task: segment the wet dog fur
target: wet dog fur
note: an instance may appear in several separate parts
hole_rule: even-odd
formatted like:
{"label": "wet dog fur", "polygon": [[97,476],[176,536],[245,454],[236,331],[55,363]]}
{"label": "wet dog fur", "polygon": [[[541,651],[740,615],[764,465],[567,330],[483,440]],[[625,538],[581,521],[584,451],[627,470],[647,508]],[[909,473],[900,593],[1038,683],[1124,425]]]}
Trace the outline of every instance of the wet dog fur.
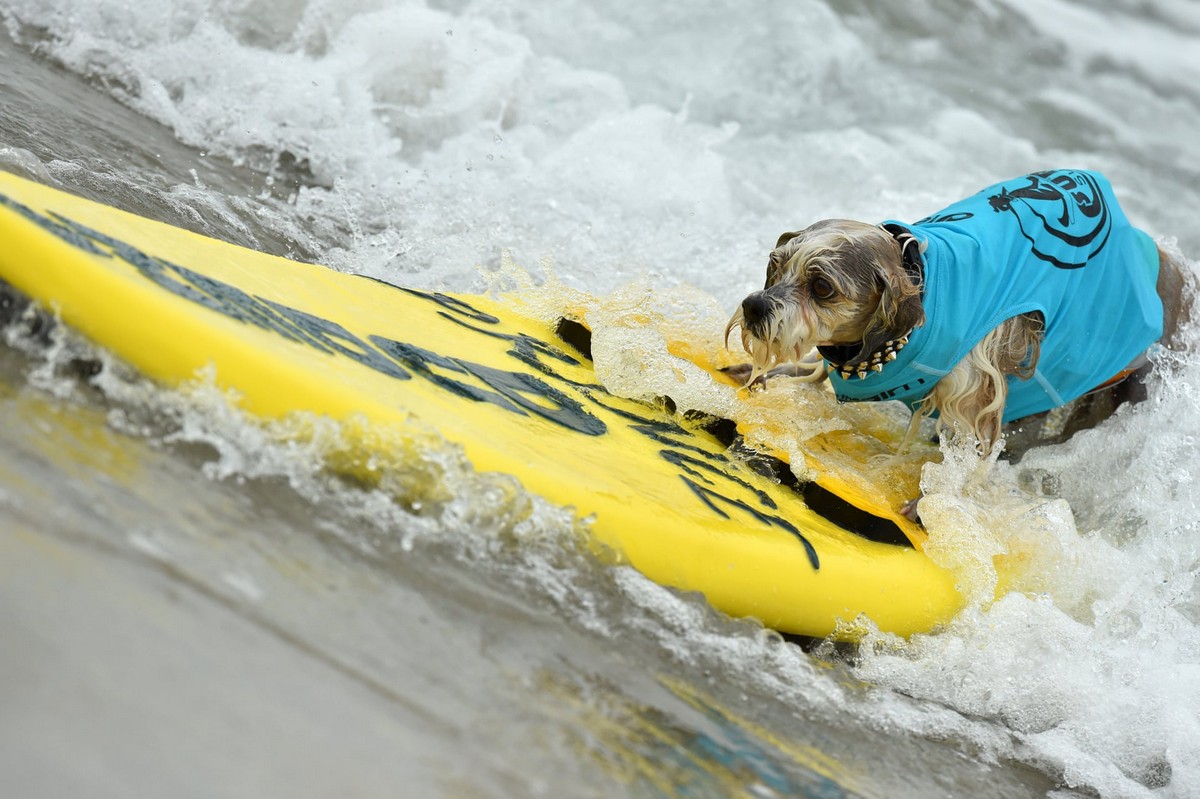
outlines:
{"label": "wet dog fur", "polygon": [[[725,331],[726,345],[733,330],[739,328],[741,341],[752,362],[724,370],[747,384],[760,383],[770,376],[786,375],[814,382],[827,379],[826,366],[813,348],[826,345],[859,347],[851,363],[880,350],[885,343],[902,337],[925,321],[920,278],[904,266],[904,247],[920,247],[912,236],[897,236],[877,226],[851,220],[829,219],[781,236],[769,257],[765,289],[748,294],[730,320]],[[1006,432],[1002,423],[1007,394],[1007,375],[1029,378],[1038,362],[1043,325],[1041,314],[1033,313],[1010,318],[992,330],[934,388],[914,413],[905,444],[918,432],[922,419],[937,410],[939,436],[970,435],[982,457],[987,455]],[[1190,318],[1188,276],[1175,261],[1160,250],[1158,293],[1164,304],[1164,344],[1171,347],[1181,324]],[[1096,423],[1122,400],[1137,399],[1139,381],[1129,380],[1071,402],[1087,409],[1064,427],[1071,433],[1082,423]],[[1029,445],[1050,441],[1035,417],[1018,420],[1033,435],[1015,436],[1011,443]],[[915,515],[915,500],[904,511]]]}

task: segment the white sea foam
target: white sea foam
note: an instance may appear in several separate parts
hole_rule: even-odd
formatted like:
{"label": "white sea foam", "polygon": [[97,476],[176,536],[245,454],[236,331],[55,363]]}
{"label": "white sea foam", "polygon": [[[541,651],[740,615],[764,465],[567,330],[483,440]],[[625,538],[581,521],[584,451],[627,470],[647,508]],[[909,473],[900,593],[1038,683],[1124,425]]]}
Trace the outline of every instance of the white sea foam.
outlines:
{"label": "white sea foam", "polygon": [[[644,3],[340,2],[8,0],[3,13],[11,29],[207,152],[282,175],[288,164],[303,164],[304,179],[287,206],[267,214],[283,233],[313,246],[333,266],[418,286],[482,287],[506,250],[521,265],[551,259],[563,284],[580,289],[597,324],[598,367],[616,390],[723,413],[731,398],[662,351],[675,312],[695,342],[706,319],[723,319],[744,293],[761,285],[766,252],[778,233],[827,216],[916,218],[1001,177],[1058,164],[1108,170],[1136,221],[1157,234],[1178,236],[1185,255],[1200,252],[1195,134],[1200,118],[1195,44],[1200,21],[1191,2],[1038,3],[982,0],[954,8],[931,2],[839,13],[822,3],[676,6]],[[1017,758],[1105,796],[1146,796],[1156,784],[1173,797],[1200,792],[1198,536],[1196,441],[1200,440],[1200,366],[1187,357],[1160,363],[1148,400],[1065,445],[1035,452],[1016,468],[1000,462],[984,480],[953,456],[925,476],[933,556],[961,571],[973,604],[948,630],[901,643],[879,635],[866,649],[855,673],[879,687],[865,699],[846,693],[768,639],[710,635],[686,604],[622,572],[613,580],[629,604],[657,613],[663,646],[713,663],[749,663],[786,700],[802,681],[866,722],[964,742],[991,758]],[[174,438],[213,447],[212,477],[283,475],[303,494],[330,490],[297,465],[316,452],[269,445],[242,421],[219,422],[183,413]],[[503,535],[570,526],[498,484],[480,493],[489,503],[450,502],[444,524],[493,528]],[[1012,593],[992,603],[997,553],[1020,559]],[[580,623],[600,631],[610,607],[595,595],[574,601]],[[570,606],[570,572],[545,567],[545,590]],[[398,512],[382,495],[358,507],[364,519]],[[827,403],[812,429],[850,423]],[[179,187],[178,202],[205,205],[203,186]],[[236,197],[215,207],[234,216],[255,204]],[[410,507],[405,529],[420,529]]]}
{"label": "white sea foam", "polygon": [[[295,197],[294,239],[310,241],[335,265],[413,283],[471,285],[475,263],[495,264],[504,247],[522,264],[553,256],[569,282],[601,293],[645,274],[657,285],[687,281],[727,300],[762,281],[756,265],[780,231],[817,216],[926,213],[945,198],[937,184],[949,181],[955,192],[985,184],[995,173],[976,164],[985,156],[1006,173],[1024,168],[1031,151],[975,112],[958,109],[918,86],[899,86],[846,22],[817,2],[747,21],[716,4],[690,13],[629,6],[606,15],[586,3],[565,4],[546,14],[523,13],[502,3],[481,3],[455,14],[416,3],[310,3],[271,9],[266,4],[69,2],[14,0],[9,17],[43,29],[41,44],[75,71],[94,76],[137,109],[173,128],[180,138],[208,152],[271,170],[283,154],[312,173]],[[898,115],[915,102],[929,122],[905,126]],[[820,37],[826,47],[792,47],[789,36]],[[673,59],[650,54],[648,40],[669,48]],[[679,28],[664,44],[661,30]]]}

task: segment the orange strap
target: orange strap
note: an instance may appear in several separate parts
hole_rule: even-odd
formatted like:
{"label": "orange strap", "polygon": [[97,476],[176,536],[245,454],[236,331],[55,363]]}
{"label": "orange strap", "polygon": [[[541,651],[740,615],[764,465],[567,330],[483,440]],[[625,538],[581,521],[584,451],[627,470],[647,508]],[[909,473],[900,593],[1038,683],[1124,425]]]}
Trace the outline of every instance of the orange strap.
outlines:
{"label": "orange strap", "polygon": [[1119,372],[1111,378],[1096,387],[1087,393],[1092,393],[1114,386],[1127,378],[1138,370],[1140,367],[1129,367]]}

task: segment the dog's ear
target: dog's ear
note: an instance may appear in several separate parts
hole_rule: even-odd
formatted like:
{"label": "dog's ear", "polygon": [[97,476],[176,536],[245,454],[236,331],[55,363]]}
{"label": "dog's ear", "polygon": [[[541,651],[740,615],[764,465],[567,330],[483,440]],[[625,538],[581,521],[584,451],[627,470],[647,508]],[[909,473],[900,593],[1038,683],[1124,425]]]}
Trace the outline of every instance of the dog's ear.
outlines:
{"label": "dog's ear", "polygon": [[790,232],[785,232],[781,234],[776,243],[775,248],[777,249],[794,238],[800,235],[804,231],[792,231]]}
{"label": "dog's ear", "polygon": [[925,315],[922,300],[922,286],[913,280],[900,262],[881,267],[877,274],[881,294],[877,308],[864,331],[862,348],[854,360],[860,360],[868,357],[889,341],[903,336],[924,323]]}
{"label": "dog's ear", "polygon": [[767,271],[766,282],[764,286],[764,290],[771,287],[779,278],[784,262],[784,255],[780,252],[780,248],[785,244],[803,233],[803,231],[793,231],[781,234],[774,248],[769,255],[767,267]]}

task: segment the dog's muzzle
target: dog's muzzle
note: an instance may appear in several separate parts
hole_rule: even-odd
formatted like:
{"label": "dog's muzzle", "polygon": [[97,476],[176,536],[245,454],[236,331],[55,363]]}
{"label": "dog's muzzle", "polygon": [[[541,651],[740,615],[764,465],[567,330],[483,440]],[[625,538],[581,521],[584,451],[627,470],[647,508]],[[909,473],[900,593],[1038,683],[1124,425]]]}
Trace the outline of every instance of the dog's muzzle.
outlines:
{"label": "dog's muzzle", "polygon": [[743,348],[755,358],[756,365],[764,366],[773,349],[777,349],[781,332],[778,328],[781,306],[780,299],[772,295],[769,289],[750,293],[743,301],[727,325],[725,332],[725,342],[727,347],[730,334],[735,327],[740,329]]}
{"label": "dog's muzzle", "polygon": [[746,297],[741,304],[742,318],[745,327],[749,328],[751,332],[758,333],[764,325],[765,320],[770,316],[772,304],[763,292],[756,292]]}

